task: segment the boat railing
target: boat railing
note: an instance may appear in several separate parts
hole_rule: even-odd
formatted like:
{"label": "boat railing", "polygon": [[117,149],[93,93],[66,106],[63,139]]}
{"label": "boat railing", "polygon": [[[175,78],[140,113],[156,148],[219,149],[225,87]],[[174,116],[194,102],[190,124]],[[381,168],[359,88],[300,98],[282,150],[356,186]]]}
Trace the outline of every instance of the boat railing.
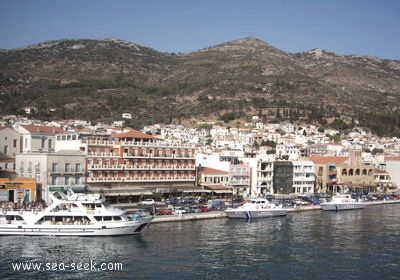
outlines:
{"label": "boat railing", "polygon": [[0,208],[3,214],[6,214],[3,212],[10,211],[19,211],[17,212],[26,211],[41,211],[45,209],[47,207],[45,203],[41,202],[25,202],[21,203],[11,202],[7,201],[9,202],[3,202],[0,204]]}

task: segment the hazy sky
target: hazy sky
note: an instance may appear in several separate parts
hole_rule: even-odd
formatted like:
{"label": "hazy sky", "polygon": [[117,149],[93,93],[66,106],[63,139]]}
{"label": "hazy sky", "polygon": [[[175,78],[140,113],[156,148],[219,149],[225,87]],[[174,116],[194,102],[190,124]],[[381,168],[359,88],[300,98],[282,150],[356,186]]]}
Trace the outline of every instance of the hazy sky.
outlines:
{"label": "hazy sky", "polygon": [[21,47],[46,41],[70,38],[84,38],[93,39],[111,37],[132,42],[164,52],[185,52],[216,45],[228,41],[250,36],[263,40],[273,46],[288,52],[300,52],[316,48],[332,51],[341,55],[358,54],[400,60],[400,0],[233,0],[65,0],[0,0],[0,48],[6,49]]}

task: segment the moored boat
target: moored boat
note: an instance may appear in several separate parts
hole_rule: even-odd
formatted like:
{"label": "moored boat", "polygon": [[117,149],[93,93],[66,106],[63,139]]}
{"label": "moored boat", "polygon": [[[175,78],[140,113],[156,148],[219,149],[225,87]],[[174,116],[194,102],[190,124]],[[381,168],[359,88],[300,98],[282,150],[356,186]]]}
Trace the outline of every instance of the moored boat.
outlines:
{"label": "moored boat", "polygon": [[271,203],[266,199],[262,198],[254,198],[247,201],[242,205],[236,208],[229,208],[224,211],[228,218],[239,218],[249,220],[247,219],[260,218],[264,218],[278,216],[283,216],[287,214],[287,210],[281,205],[276,206],[275,204]]}
{"label": "moored boat", "polygon": [[149,215],[143,215],[127,216],[123,210],[108,205],[103,198],[98,195],[75,193],[70,190],[66,194],[62,192],[51,193],[50,196],[52,203],[47,207],[36,203],[34,207],[18,204],[10,203],[7,205],[3,204],[0,213],[0,235],[49,235],[72,236],[106,236],[138,234],[144,232],[152,221],[153,217]]}
{"label": "moored boat", "polygon": [[352,198],[350,194],[334,194],[329,201],[322,202],[320,205],[321,206],[321,210],[330,211],[337,211],[346,210],[361,209],[365,208],[365,205],[362,201]]}

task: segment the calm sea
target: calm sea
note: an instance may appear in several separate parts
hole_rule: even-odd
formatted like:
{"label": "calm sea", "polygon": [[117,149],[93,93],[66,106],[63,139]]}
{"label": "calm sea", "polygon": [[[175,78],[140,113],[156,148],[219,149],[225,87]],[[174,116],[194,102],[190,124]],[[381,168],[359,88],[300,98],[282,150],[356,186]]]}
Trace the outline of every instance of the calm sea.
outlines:
{"label": "calm sea", "polygon": [[[144,236],[104,237],[87,238],[77,237],[0,237],[0,279],[177,279],[349,279],[400,279],[400,204],[369,206],[363,210],[356,210],[336,213],[332,212],[314,211],[298,213],[290,213],[285,217],[269,218],[248,223],[238,220],[219,219],[153,224]],[[45,270],[35,271],[13,270],[13,263],[30,263],[41,264]],[[119,270],[90,270],[89,264],[97,268],[102,264],[107,268]]]}

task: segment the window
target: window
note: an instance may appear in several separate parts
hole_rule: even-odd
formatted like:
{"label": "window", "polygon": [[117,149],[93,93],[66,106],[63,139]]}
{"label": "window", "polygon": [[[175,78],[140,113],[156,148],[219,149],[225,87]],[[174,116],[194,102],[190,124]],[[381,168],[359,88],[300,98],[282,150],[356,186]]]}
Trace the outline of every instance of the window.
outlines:
{"label": "window", "polygon": [[52,139],[49,139],[48,142],[48,149],[52,149]]}
{"label": "window", "polygon": [[8,154],[8,147],[6,144],[4,147],[4,154]]}
{"label": "window", "polygon": [[17,139],[14,139],[13,142],[13,148],[16,148],[17,146]]}
{"label": "window", "polygon": [[70,172],[71,171],[71,167],[70,163],[66,163],[65,166],[65,172]]}
{"label": "window", "polygon": [[75,166],[76,171],[75,169],[76,172],[81,172],[81,164],[80,163],[76,163]]}
{"label": "window", "polygon": [[56,163],[52,163],[52,172],[57,172],[58,170],[58,164]]}
{"label": "window", "polygon": [[41,140],[41,147],[42,149],[45,148],[45,140],[47,139],[43,138]]}

